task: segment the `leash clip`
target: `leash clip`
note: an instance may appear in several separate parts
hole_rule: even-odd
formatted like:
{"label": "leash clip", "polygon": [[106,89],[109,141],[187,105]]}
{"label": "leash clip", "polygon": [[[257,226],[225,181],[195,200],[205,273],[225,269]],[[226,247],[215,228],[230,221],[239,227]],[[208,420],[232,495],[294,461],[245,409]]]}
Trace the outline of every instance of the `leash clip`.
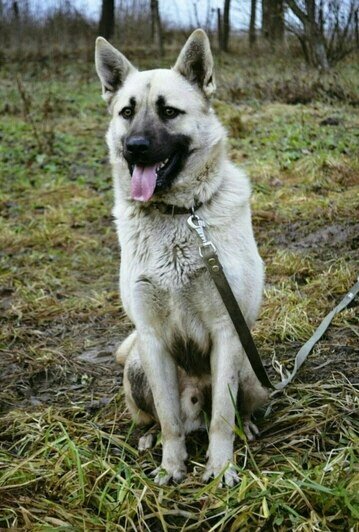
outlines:
{"label": "leash clip", "polygon": [[190,228],[195,231],[202,242],[202,244],[199,248],[199,253],[202,258],[203,256],[202,249],[205,247],[211,247],[215,254],[217,250],[212,241],[208,240],[205,232],[206,224],[204,220],[194,213],[187,219],[187,223]]}

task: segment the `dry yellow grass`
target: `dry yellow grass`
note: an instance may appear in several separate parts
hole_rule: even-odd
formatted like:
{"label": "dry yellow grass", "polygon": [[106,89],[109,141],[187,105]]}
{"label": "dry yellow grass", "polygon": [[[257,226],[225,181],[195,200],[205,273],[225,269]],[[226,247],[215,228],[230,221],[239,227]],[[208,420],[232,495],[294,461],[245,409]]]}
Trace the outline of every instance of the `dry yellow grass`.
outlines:
{"label": "dry yellow grass", "polygon": [[[358,458],[357,391],[357,355],[358,321],[355,305],[338,315],[294,383],[282,394],[274,394],[268,410],[257,417],[263,436],[249,447],[239,426],[236,441],[236,461],[242,482],[234,489],[219,489],[217,479],[204,486],[199,479],[204,463],[206,434],[193,434],[189,439],[189,476],[181,485],[158,488],[147,474],[160,460],[160,442],[153,451],[139,456],[136,450],[138,433],[124,409],[120,370],[111,358],[114,347],[131,327],[122,311],[117,292],[118,248],[110,213],[112,202],[111,179],[103,137],[108,119],[89,63],[63,64],[57,73],[29,64],[21,82],[28,97],[32,120],[23,114],[23,102],[14,85],[14,69],[5,70],[0,86],[1,103],[0,282],[1,303],[0,360],[0,528],[41,530],[216,530],[220,531],[255,530],[301,531],[354,530],[358,519]],[[305,105],[282,103],[286,88],[294,91],[289,75],[291,67],[271,81],[275,63],[253,68],[244,56],[234,65],[242,74],[240,87],[232,73],[234,57],[224,56],[219,78],[223,82],[215,105],[231,135],[228,143],[233,159],[246,167],[252,179],[255,232],[267,271],[266,296],[254,336],[272,377],[279,363],[290,367],[296,351],[356,279],[358,183],[358,121],[351,97],[328,101],[325,78],[318,90],[309,74],[306,94],[312,90],[312,102]],[[341,117],[337,126],[321,126],[322,119],[333,115]],[[347,64],[338,83],[349,88]],[[40,147],[34,135],[34,126],[40,136]],[[306,80],[301,76],[301,92]]]}

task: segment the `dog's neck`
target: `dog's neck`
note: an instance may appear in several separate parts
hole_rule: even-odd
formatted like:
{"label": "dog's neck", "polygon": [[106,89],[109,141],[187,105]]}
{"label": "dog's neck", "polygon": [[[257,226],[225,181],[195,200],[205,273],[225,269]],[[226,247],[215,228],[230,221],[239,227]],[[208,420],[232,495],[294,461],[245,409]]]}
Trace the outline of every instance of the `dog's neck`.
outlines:
{"label": "dog's neck", "polygon": [[169,204],[161,202],[153,202],[149,205],[145,205],[141,208],[146,209],[156,210],[162,214],[170,215],[171,216],[188,214],[196,211],[203,206],[203,203],[195,203],[190,209],[186,207],[179,207],[173,204]]}

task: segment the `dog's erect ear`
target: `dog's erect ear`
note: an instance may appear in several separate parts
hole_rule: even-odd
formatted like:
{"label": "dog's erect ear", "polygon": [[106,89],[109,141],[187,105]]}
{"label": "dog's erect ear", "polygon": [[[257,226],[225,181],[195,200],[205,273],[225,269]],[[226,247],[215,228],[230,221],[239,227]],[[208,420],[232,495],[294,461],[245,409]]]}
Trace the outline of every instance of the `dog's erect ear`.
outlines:
{"label": "dog's erect ear", "polygon": [[196,29],[190,36],[181,51],[173,69],[187,78],[192,83],[196,84],[204,93],[208,97],[213,93],[216,87],[213,72],[213,59],[208,38],[205,32],[200,29]]}
{"label": "dog's erect ear", "polygon": [[127,76],[132,72],[136,72],[136,68],[126,59],[126,57],[110,44],[107,40],[102,37],[98,37],[96,41],[95,60],[97,73],[101,81],[103,92],[102,94],[105,101],[109,103],[116,92],[123,84]]}

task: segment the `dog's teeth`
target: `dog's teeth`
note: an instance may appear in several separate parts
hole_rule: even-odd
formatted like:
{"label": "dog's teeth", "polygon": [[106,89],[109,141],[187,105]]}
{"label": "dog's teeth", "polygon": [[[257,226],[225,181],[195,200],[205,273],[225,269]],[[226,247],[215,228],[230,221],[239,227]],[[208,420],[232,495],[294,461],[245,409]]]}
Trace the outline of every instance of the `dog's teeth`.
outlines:
{"label": "dog's teeth", "polygon": [[157,172],[163,168],[167,163],[169,160],[169,158],[167,158],[167,159],[159,163],[156,168],[156,172]]}
{"label": "dog's teeth", "polygon": [[168,160],[168,159],[165,161],[163,161],[159,164],[158,169],[160,169],[164,167]]}

